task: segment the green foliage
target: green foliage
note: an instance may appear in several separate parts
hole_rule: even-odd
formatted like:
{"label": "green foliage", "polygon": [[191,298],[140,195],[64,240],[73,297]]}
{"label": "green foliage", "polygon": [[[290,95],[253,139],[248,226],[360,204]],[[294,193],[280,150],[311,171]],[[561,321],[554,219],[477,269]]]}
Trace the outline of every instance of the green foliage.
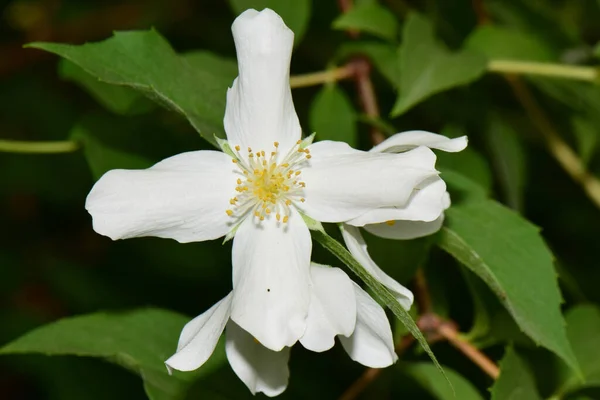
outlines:
{"label": "green foliage", "polygon": [[247,9],[253,8],[259,11],[265,8],[270,8],[279,14],[288,26],[295,34],[295,45],[300,42],[307,28],[311,14],[311,0],[227,0],[235,15],[240,14]]}
{"label": "green foliage", "polygon": [[492,387],[492,400],[503,400],[507,399],[516,400],[541,400],[541,396],[538,394],[533,376],[531,372],[525,363],[511,346],[506,349],[505,355],[500,364],[501,371],[498,379]]}
{"label": "green foliage", "polygon": [[425,362],[416,362],[405,366],[402,370],[414,379],[428,392],[436,399],[441,400],[452,400],[456,399],[467,400],[482,400],[483,398],[472,384],[461,375],[450,368],[443,367],[448,379],[451,383],[454,389],[454,393],[448,390],[447,382],[440,375],[435,365]]}
{"label": "green foliage", "polygon": [[346,142],[354,147],[357,139],[356,112],[346,94],[337,85],[326,85],[317,94],[311,105],[309,118],[311,131],[316,133],[319,140],[333,140]]}
{"label": "green foliage", "polygon": [[214,143],[213,134],[224,137],[222,118],[224,113],[226,88],[223,75],[218,74],[219,70],[213,67],[204,69],[193,66],[175,52],[164,38],[155,31],[116,32],[113,37],[104,41],[77,46],[52,43],[31,43],[29,47],[41,49],[62,56],[102,82],[132,88],[165,106],[185,116],[192,125],[207,141]]}
{"label": "green foliage", "polygon": [[540,236],[537,228],[511,211],[491,200],[469,202],[450,208],[447,212],[448,224],[442,230],[439,246],[452,255],[486,282],[511,314],[522,330],[536,342],[556,353],[575,370],[580,369],[566,336],[564,321],[560,312],[561,297],[559,292],[551,254]]}
{"label": "green foliage", "polygon": [[361,31],[375,35],[393,42],[397,39],[398,23],[394,15],[387,9],[376,3],[367,3],[353,7],[346,13],[341,15],[334,21],[332,25],[334,29],[343,30],[354,30]]}
{"label": "green foliage", "polygon": [[399,84],[399,78],[400,76],[398,58],[398,51],[397,47],[388,43],[361,41],[359,42],[349,42],[342,44],[338,50],[337,58],[344,59],[354,55],[358,55],[365,56],[371,60],[377,70],[396,88]]}
{"label": "green foliage", "polygon": [[415,13],[411,13],[406,20],[403,31],[403,39],[399,54],[400,60],[400,76],[399,95],[391,113],[396,118],[427,98],[437,93],[473,82],[482,76],[486,66],[485,59],[478,54],[465,50],[454,53],[448,51],[444,45],[436,41],[432,24],[424,17]]}
{"label": "green foliage", "polygon": [[492,25],[485,25],[476,28],[469,37],[465,43],[465,47],[472,50],[477,51],[485,55],[490,59],[541,61],[555,61],[556,56],[551,49],[533,35],[503,27]]}
{"label": "green foliage", "polygon": [[209,373],[223,363],[224,357],[218,355],[223,351],[215,350],[215,356],[196,374],[177,374],[172,377],[168,375],[164,362],[176,349],[176,339],[188,318],[174,312],[157,309],[147,309],[117,314],[100,313],[64,319],[37,329],[0,348],[1,355],[38,353],[48,355],[71,355],[104,358],[137,374],[143,379],[146,392],[151,400],[160,400],[177,399],[184,393],[193,378]]}

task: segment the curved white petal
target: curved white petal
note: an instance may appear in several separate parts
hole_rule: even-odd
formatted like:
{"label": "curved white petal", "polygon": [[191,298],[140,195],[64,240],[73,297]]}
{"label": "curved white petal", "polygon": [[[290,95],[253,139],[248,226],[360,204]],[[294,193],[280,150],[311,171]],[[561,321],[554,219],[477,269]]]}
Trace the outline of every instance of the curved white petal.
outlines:
{"label": "curved white petal", "polygon": [[309,146],[311,157],[309,165],[301,170],[306,186],[304,190],[305,202],[300,205],[305,213],[312,218],[324,222],[343,222],[357,217],[371,210],[383,207],[402,206],[408,202],[415,188],[426,179],[437,176],[438,172],[434,168],[436,157],[430,149],[422,147],[400,154],[374,153],[355,150],[346,145],[338,142],[322,141]]}
{"label": "curved white petal", "polygon": [[285,153],[301,136],[301,129],[294,107],[289,82],[289,68],[293,44],[294,34],[277,14],[268,8],[260,12],[250,9],[238,16],[232,26],[232,30],[236,47],[239,70],[239,75],[228,92],[224,124],[228,139],[233,147],[238,144],[244,149],[250,147],[255,151],[273,151],[273,142],[279,142],[281,151]]}
{"label": "curved white petal", "polygon": [[372,148],[370,152],[387,152],[396,153],[409,150],[419,146],[423,146],[448,152],[459,152],[466,148],[468,141],[467,136],[464,136],[452,139],[445,136],[424,131],[408,131],[396,134],[390,137]]}
{"label": "curved white petal", "polygon": [[356,300],[351,280],[341,269],[318,265],[313,263],[311,267],[311,300],[307,320],[306,330],[300,341],[303,346],[312,351],[321,352],[334,347],[336,335],[350,336],[354,330],[356,321]]}
{"label": "curved white petal", "polygon": [[389,289],[398,301],[406,310],[410,309],[414,299],[413,293],[388,275],[373,261],[368,252],[367,246],[358,228],[345,224],[341,228],[343,238],[348,249],[357,261],[373,276],[381,283]]}
{"label": "curved white petal", "polygon": [[402,207],[391,207],[381,208],[366,212],[358,217],[348,221],[346,223],[356,226],[399,220],[422,221],[433,221],[437,219],[447,207],[447,201],[448,195],[446,191],[446,183],[440,178],[436,176],[424,181],[417,186],[407,204]]}
{"label": "curved white petal", "polygon": [[279,395],[286,389],[289,378],[289,371],[288,364],[290,349],[287,347],[278,352],[267,349],[259,343],[248,333],[232,321],[227,324],[226,335],[226,352],[229,363],[236,374],[246,385],[252,393],[262,392],[266,395],[271,397]]}
{"label": "curved white petal", "polygon": [[232,254],[233,262],[233,288],[234,294],[231,318],[266,347],[277,352],[285,346],[291,346],[304,334],[310,299],[310,273],[309,269],[312,244],[308,228],[297,211],[293,209],[287,224],[276,222],[273,217],[257,224],[257,218],[248,218],[241,224],[234,238]]}
{"label": "curved white petal", "polygon": [[372,224],[366,225],[362,228],[375,235],[384,238],[390,239],[403,240],[413,239],[430,235],[438,231],[442,227],[444,219],[444,214],[441,214],[435,221],[404,221],[402,220],[396,221],[391,226],[385,223]]}
{"label": "curved white petal", "polygon": [[93,187],[87,198],[85,207],[93,218],[93,226],[95,231],[114,240],[134,237],[151,236],[174,239],[183,243],[216,239],[226,234],[232,227],[232,218],[227,216],[226,210],[229,206],[229,199],[234,196],[237,178],[231,158],[224,153],[213,151],[196,151],[181,154],[168,158],[145,170],[113,170],[106,173]]}
{"label": "curved white petal", "polygon": [[392,333],[390,325],[384,311],[379,304],[357,285],[353,282],[357,301],[357,319],[355,331],[350,337],[346,337],[340,336],[340,341],[346,351],[352,359],[368,367],[375,368],[382,368],[392,365],[398,358],[395,353]]}
{"label": "curved white petal", "polygon": [[208,310],[186,324],[181,333],[178,344],[176,353],[165,362],[169,370],[174,369],[182,371],[191,371],[196,369],[205,363],[213,352],[229,318],[232,299],[232,292],[225,297]]}

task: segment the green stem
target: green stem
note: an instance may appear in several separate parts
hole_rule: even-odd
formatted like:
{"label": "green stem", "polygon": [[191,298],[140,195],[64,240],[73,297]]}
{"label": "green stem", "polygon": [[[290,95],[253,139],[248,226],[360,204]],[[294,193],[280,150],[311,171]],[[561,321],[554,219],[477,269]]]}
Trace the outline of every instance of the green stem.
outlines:
{"label": "green stem", "polygon": [[595,82],[600,83],[600,68],[596,67],[576,66],[561,64],[545,63],[507,60],[492,60],[488,63],[487,70],[491,72],[510,74],[525,74],[554,77]]}
{"label": "green stem", "polygon": [[340,67],[334,69],[312,73],[299,75],[290,76],[290,84],[291,88],[296,88],[313,86],[331,82],[333,82],[349,78],[354,75],[354,69],[351,64],[346,66]]}
{"label": "green stem", "polygon": [[[311,231],[313,239],[319,243],[347,266],[362,280],[405,326],[420,344],[446,379],[451,388],[454,389],[440,364],[431,350],[426,340],[410,315],[400,304],[387,288],[371,275],[366,270],[352,255],[343,245],[323,231]],[[342,225],[339,229],[343,229]]]}
{"label": "green stem", "polygon": [[74,152],[80,148],[80,144],[74,141],[48,141],[42,142],[7,140],[0,140],[0,152],[22,153],[39,154],[50,154]]}

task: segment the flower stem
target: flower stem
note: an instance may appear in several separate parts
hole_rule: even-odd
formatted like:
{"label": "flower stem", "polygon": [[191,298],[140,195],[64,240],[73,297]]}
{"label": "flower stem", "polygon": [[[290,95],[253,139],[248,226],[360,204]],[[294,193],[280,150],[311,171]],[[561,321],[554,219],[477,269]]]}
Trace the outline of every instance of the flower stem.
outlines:
{"label": "flower stem", "polygon": [[22,153],[39,154],[50,154],[74,152],[80,148],[80,144],[74,141],[45,141],[41,142],[8,140],[0,140],[0,152]]}
{"label": "flower stem", "polygon": [[554,77],[569,79],[580,80],[600,83],[600,68],[595,67],[577,66],[559,64],[506,60],[493,60],[488,63],[487,71],[506,74],[525,74]]}
{"label": "flower stem", "polygon": [[354,68],[350,65],[346,65],[344,66],[329,70],[306,74],[291,76],[290,79],[290,84],[291,88],[297,88],[313,86],[350,78],[354,73]]}

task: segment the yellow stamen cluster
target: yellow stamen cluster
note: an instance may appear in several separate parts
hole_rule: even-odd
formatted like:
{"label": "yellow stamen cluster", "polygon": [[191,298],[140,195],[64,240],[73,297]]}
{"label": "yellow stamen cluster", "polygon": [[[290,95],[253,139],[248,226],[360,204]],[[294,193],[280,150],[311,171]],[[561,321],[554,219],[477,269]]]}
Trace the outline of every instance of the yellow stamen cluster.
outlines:
{"label": "yellow stamen cluster", "polygon": [[251,213],[262,222],[272,214],[278,222],[288,223],[291,207],[294,201],[304,202],[302,195],[303,190],[306,186],[305,182],[300,181],[301,176],[300,164],[311,158],[310,151],[299,147],[302,141],[298,141],[292,150],[278,163],[279,142],[273,142],[274,150],[269,155],[263,150],[254,152],[249,146],[246,160],[240,154],[241,146],[235,146],[236,159],[231,160],[240,168],[241,177],[237,179],[235,191],[239,193],[229,201],[233,208],[226,210],[227,215],[238,217]]}

